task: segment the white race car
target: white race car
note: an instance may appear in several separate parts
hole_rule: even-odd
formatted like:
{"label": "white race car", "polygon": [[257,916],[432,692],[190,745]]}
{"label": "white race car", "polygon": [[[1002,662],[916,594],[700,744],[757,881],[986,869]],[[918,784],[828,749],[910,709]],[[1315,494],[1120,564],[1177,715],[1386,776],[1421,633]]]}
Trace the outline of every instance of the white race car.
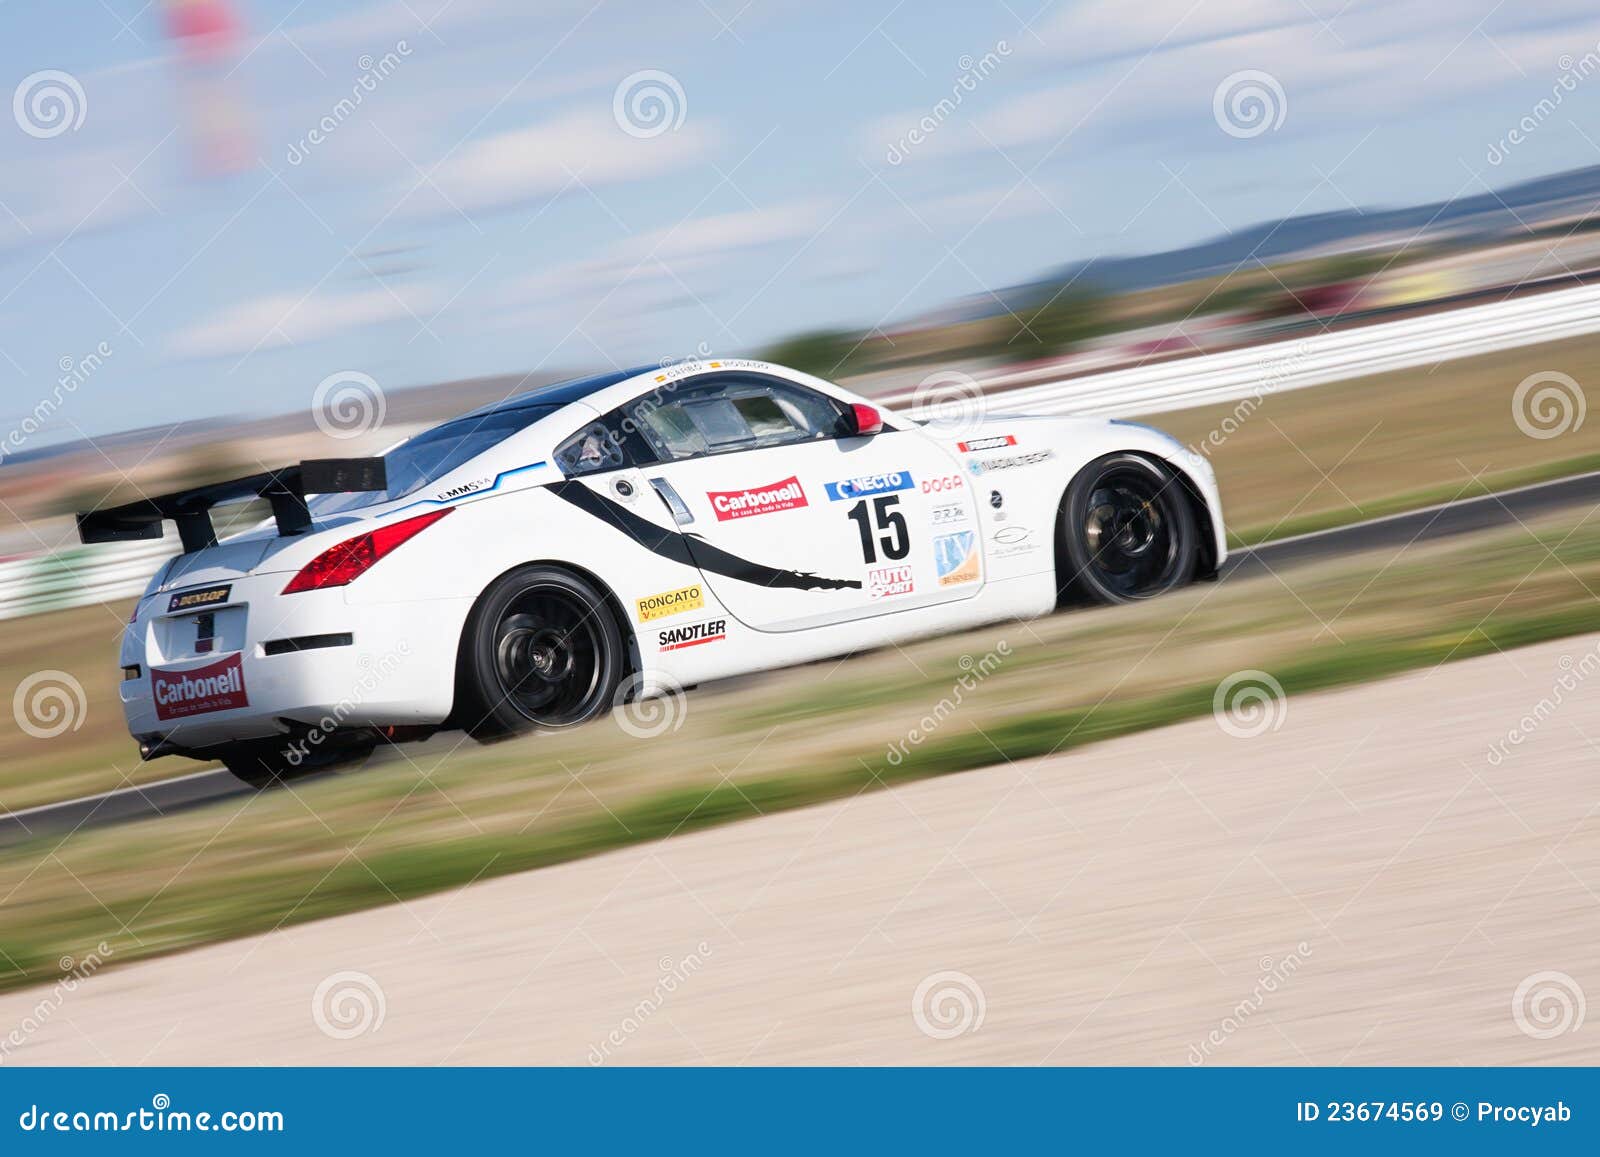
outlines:
{"label": "white race car", "polygon": [[[996,415],[957,432],[918,424],[823,380],[765,362],[723,359],[620,372],[543,387],[439,425],[374,458],[323,460],[78,516],[85,543],[157,538],[175,521],[185,550],[152,579],[123,637],[121,702],[142,755],[217,759],[256,786],[392,743],[458,727],[481,739],[583,723],[624,700],[989,622],[1046,614],[1067,597],[1105,603],[1143,599],[1218,571],[1226,549],[1216,481],[1208,463],[1156,429],[1114,420]],[[258,497],[272,503],[271,522],[218,542],[211,507]]]}

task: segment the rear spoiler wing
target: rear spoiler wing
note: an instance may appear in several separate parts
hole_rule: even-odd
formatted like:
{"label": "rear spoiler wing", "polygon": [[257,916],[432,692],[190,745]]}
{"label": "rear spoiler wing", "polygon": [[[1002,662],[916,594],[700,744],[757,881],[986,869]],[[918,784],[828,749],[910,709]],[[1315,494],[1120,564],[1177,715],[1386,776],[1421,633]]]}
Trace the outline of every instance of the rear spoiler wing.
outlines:
{"label": "rear spoiler wing", "polygon": [[77,525],[81,541],[86,544],[162,539],[164,519],[175,521],[185,554],[215,545],[217,540],[210,513],[212,506],[257,497],[269,500],[280,536],[304,534],[312,525],[305,495],[381,491],[387,488],[384,458],[307,459],[293,466],[151,498],[113,508],[77,514]]}

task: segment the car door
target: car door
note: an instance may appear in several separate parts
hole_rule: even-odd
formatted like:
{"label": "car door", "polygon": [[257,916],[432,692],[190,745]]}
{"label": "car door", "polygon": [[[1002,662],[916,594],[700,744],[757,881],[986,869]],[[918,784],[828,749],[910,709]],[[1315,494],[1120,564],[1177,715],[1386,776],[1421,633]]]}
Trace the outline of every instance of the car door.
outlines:
{"label": "car door", "polygon": [[666,398],[655,396],[624,414],[654,451],[659,463],[642,471],[673,514],[708,585],[733,615],[750,628],[771,631],[796,630],[876,615],[909,611],[971,597],[982,587],[983,567],[972,493],[953,457],[914,428],[888,428],[868,436],[841,436],[850,406],[828,395],[767,374],[731,373],[694,378]]}

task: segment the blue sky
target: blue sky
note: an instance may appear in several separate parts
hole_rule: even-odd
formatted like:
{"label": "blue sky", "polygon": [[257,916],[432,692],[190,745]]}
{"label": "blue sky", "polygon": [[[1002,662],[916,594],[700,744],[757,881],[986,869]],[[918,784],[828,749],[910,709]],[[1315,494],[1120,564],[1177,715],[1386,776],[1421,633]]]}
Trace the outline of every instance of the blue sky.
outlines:
{"label": "blue sky", "polygon": [[[16,118],[0,116],[0,432],[14,427],[54,388],[61,366],[106,343],[113,352],[28,445],[191,417],[294,411],[329,373],[359,370],[389,388],[476,374],[630,364],[706,350],[740,352],[804,327],[884,325],[952,299],[1010,285],[1078,257],[1166,248],[1281,215],[1460,196],[1600,159],[1600,73],[1576,81],[1552,114],[1534,111],[1586,57],[1600,64],[1600,26],[1587,3],[1150,0],[794,3],[458,0],[234,1],[244,32],[228,57],[185,62],[144,0],[66,0],[0,8],[0,96],[44,69],[68,72],[82,90],[82,124],[55,135],[30,135]],[[1268,74],[1281,90],[1282,122],[1255,136],[1223,131],[1212,99],[1223,79],[1247,69]],[[624,131],[613,110],[619,84],[642,69],[669,74],[672,128],[652,136]],[[235,126],[241,165],[228,174],[198,164],[207,126]],[[350,112],[335,111],[385,53],[396,62]],[[1537,123],[1496,165],[1488,153],[1525,116]],[[890,149],[924,118],[935,127],[893,163]],[[336,125],[319,144],[301,147],[324,116]]]}

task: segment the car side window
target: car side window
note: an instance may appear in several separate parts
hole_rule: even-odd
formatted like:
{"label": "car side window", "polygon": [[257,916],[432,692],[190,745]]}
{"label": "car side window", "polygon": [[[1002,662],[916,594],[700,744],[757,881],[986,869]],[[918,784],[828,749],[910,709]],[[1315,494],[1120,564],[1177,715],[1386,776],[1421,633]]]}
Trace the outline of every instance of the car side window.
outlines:
{"label": "car side window", "polygon": [[572,477],[656,462],[656,454],[634,428],[624,421],[620,411],[590,423],[563,441],[554,454],[555,462],[565,475]]}
{"label": "car side window", "polygon": [[662,459],[672,460],[839,437],[843,405],[822,394],[791,383],[750,375],[728,375],[681,388],[666,398],[658,392],[625,406],[626,417]]}

